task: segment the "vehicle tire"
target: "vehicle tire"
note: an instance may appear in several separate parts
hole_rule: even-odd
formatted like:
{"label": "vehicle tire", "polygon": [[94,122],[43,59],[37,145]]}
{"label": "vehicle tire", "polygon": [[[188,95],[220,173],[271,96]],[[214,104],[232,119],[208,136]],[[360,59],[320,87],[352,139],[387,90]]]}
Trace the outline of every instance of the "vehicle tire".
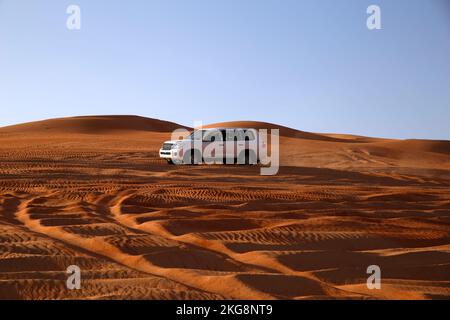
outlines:
{"label": "vehicle tire", "polygon": [[174,165],[174,161],[173,163],[172,159],[167,159],[167,163],[170,165]]}
{"label": "vehicle tire", "polygon": [[229,161],[230,158],[228,158],[224,157],[222,160],[222,164],[225,165],[230,164],[228,165],[233,165],[237,163],[237,158],[233,158],[231,162],[229,163],[228,164],[227,160]]}
{"label": "vehicle tire", "polygon": [[248,150],[248,149],[242,152],[239,158],[243,157],[244,159],[243,163],[246,165],[253,165],[257,164],[256,156],[254,152],[252,150]]}

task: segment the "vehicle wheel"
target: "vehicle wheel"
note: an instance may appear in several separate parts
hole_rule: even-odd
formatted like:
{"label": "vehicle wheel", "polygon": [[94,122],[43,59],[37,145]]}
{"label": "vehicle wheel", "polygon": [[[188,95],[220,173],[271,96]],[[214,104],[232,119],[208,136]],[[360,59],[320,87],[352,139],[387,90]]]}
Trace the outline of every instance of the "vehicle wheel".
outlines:
{"label": "vehicle wheel", "polygon": [[172,165],[175,163],[171,160],[173,159],[167,159],[167,163],[171,165]]}
{"label": "vehicle wheel", "polygon": [[235,158],[231,159],[234,160],[230,162],[226,162],[229,161],[230,158],[228,158],[224,157],[222,161],[223,161],[222,163],[223,165],[227,165],[228,164],[233,165],[237,163],[237,159]]}
{"label": "vehicle wheel", "polygon": [[245,152],[245,159],[244,161],[245,165],[249,165],[250,163],[250,157],[249,152],[247,149]]}
{"label": "vehicle wheel", "polygon": [[254,152],[250,150],[245,150],[244,157],[244,164],[247,165],[255,165],[257,163],[256,158],[256,156]]}

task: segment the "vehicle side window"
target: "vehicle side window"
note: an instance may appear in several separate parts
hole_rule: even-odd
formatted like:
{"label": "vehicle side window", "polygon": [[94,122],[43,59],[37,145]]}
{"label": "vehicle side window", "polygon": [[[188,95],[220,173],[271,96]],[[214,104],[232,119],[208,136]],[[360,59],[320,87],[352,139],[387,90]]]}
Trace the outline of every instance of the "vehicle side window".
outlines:
{"label": "vehicle side window", "polygon": [[251,130],[239,130],[240,133],[239,138],[240,141],[250,141],[255,140],[255,136],[253,131]]}
{"label": "vehicle side window", "polygon": [[239,140],[239,138],[237,134],[238,130],[234,131],[236,130],[226,130],[226,141],[235,141]]}
{"label": "vehicle side window", "polygon": [[235,135],[237,136],[237,140],[239,141],[243,141],[245,137],[245,133],[244,130],[240,129],[236,129],[238,130],[235,130]]}
{"label": "vehicle side window", "polygon": [[224,130],[220,130],[220,131],[222,135],[222,140],[220,141],[225,141],[227,136],[227,134],[226,130],[222,129]]}
{"label": "vehicle side window", "polygon": [[222,136],[222,132],[218,130],[212,130],[204,132],[203,141],[206,142],[223,141]]}

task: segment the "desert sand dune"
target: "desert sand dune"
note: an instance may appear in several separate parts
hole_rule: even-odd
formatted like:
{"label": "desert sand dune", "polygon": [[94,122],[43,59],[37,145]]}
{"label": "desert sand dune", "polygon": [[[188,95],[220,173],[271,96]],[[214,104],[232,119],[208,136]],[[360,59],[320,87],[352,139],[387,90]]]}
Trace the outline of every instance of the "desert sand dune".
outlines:
{"label": "desert sand dune", "polygon": [[[117,131],[139,131],[162,132],[171,132],[181,127],[180,125],[172,122],[136,116],[78,116],[80,117],[61,118],[45,120],[10,126],[0,128],[0,132],[5,133],[27,133],[32,132],[52,134],[59,133],[83,133],[87,134],[110,133]],[[183,128],[190,129],[188,126]]]}
{"label": "desert sand dune", "polygon": [[[158,158],[158,150],[162,142],[170,138],[170,131],[183,126],[164,121],[130,116],[92,116],[49,120],[0,128],[0,299],[218,299],[231,298],[254,299],[449,299],[450,293],[450,141],[380,139],[348,135],[309,133],[262,122],[237,122],[214,124],[209,127],[233,127],[280,128],[281,167],[277,176],[260,176],[258,166],[171,166]],[[68,290],[65,285],[67,267],[74,264],[82,269],[82,290]],[[382,290],[368,290],[366,268],[374,263],[382,268]]]}
{"label": "desert sand dune", "polygon": [[253,121],[232,121],[228,122],[224,122],[205,125],[202,127],[207,128],[244,128],[267,129],[279,129],[279,135],[284,137],[299,138],[311,140],[329,141],[338,142],[352,142],[352,139],[343,139],[339,137],[335,137],[328,135],[319,134],[302,131],[283,126],[265,122]]}

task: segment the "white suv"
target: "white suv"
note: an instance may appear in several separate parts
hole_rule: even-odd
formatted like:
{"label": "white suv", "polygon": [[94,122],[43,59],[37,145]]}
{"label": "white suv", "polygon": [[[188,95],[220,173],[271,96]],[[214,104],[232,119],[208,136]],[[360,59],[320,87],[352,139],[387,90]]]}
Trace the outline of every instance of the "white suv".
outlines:
{"label": "white suv", "polygon": [[257,164],[260,160],[260,154],[267,154],[260,151],[266,151],[267,145],[265,141],[260,141],[257,129],[247,128],[209,128],[207,129],[196,130],[183,140],[174,140],[164,142],[159,152],[161,158],[165,159],[171,164],[198,164],[204,162],[208,164],[216,163],[225,164]]}

